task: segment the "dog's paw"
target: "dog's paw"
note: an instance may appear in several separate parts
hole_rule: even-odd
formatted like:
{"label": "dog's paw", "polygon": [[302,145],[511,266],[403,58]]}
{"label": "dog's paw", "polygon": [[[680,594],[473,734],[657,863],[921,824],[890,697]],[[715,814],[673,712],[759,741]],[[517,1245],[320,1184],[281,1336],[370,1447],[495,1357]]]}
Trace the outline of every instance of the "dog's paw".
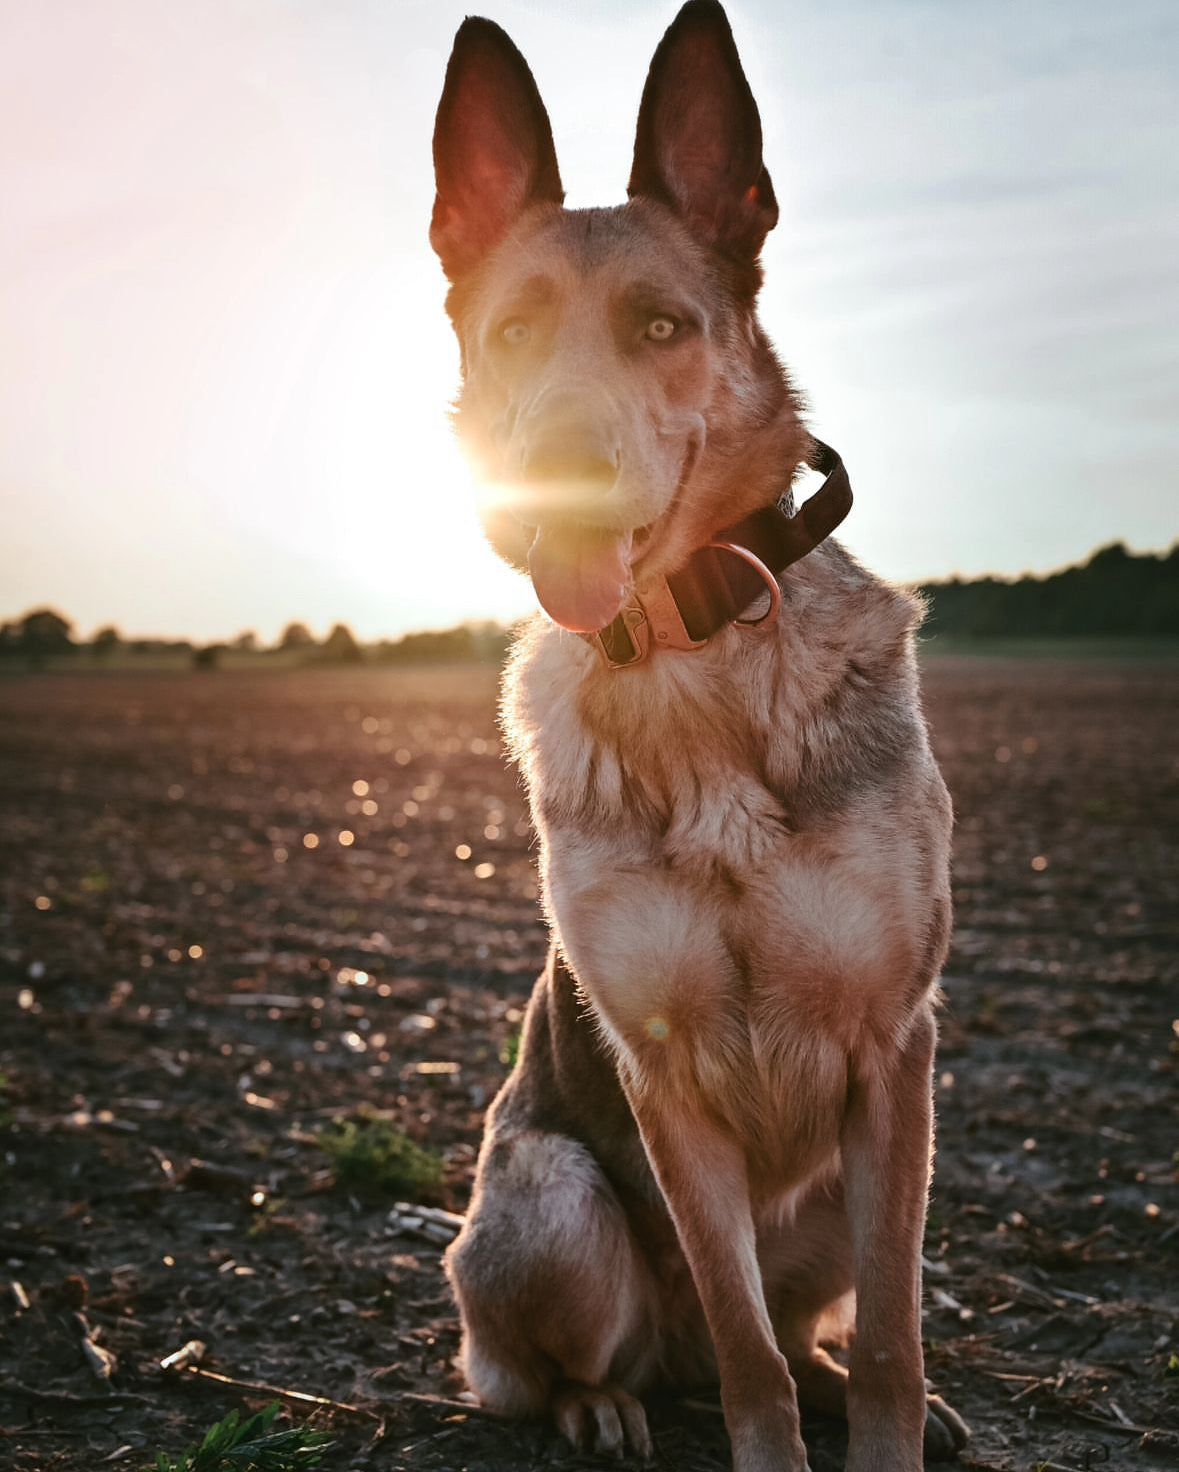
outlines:
{"label": "dog's paw", "polygon": [[568,1381],[553,1394],[551,1405],[557,1427],[576,1448],[623,1456],[627,1446],[647,1461],[651,1458],[653,1450],[644,1409],[640,1402],[619,1387],[609,1384],[592,1386]]}
{"label": "dog's paw", "polygon": [[927,1460],[942,1461],[953,1459],[965,1445],[970,1435],[969,1428],[959,1415],[939,1396],[930,1394],[927,1398],[927,1413],[924,1431],[924,1453]]}

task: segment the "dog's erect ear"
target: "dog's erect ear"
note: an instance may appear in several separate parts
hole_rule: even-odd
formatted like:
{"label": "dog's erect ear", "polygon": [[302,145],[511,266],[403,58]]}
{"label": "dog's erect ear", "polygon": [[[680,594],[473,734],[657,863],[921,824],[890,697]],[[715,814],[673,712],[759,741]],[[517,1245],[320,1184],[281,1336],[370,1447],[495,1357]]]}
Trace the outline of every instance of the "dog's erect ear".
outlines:
{"label": "dog's erect ear", "polygon": [[490,20],[467,17],[456,35],[436,119],[433,148],[437,189],[429,237],[448,278],[454,282],[475,266],[505,233],[524,208],[539,201],[563,202],[563,193],[549,121],[528,64],[505,32]]}
{"label": "dog's erect ear", "polygon": [[766,235],[779,218],[771,180],[763,164],[760,116],[741,65],[726,14],[717,0],[688,0],[662,39],[650,66],[639,112],[634,160],[627,193],[656,198],[676,210],[699,239],[723,252],[747,260],[756,259]]}

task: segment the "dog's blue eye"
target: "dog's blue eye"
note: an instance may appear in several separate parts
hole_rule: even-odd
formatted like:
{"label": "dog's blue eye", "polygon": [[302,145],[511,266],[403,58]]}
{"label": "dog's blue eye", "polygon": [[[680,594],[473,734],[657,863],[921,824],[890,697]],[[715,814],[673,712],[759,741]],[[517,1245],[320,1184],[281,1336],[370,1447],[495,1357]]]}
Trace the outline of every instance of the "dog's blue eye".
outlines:
{"label": "dog's blue eye", "polygon": [[678,325],[674,319],[666,316],[657,316],[650,321],[646,329],[645,335],[649,340],[657,342],[665,342],[675,335]]}
{"label": "dog's blue eye", "polygon": [[522,346],[530,340],[531,330],[528,324],[518,319],[511,319],[500,328],[500,336],[502,341],[509,346],[515,347]]}

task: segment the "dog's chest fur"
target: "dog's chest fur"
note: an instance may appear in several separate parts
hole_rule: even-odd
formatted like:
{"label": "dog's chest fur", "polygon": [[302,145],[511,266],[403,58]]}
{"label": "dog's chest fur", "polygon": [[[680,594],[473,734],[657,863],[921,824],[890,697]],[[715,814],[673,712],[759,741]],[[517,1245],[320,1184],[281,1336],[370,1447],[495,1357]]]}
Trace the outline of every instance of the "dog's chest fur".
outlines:
{"label": "dog's chest fur", "polygon": [[[540,838],[546,903],[557,939],[621,1058],[642,1064],[637,1074],[708,1094],[779,1188],[830,1160],[851,1070],[862,1074],[891,1053],[936,976],[946,936],[947,805],[920,719],[910,641],[916,607],[831,546],[791,571],[779,630],[729,630],[702,652],[654,657],[641,669],[607,672],[584,642],[539,623],[522,639],[505,684],[504,724],[527,781]],[[779,1105],[787,1082],[796,1116],[785,1129]]]}

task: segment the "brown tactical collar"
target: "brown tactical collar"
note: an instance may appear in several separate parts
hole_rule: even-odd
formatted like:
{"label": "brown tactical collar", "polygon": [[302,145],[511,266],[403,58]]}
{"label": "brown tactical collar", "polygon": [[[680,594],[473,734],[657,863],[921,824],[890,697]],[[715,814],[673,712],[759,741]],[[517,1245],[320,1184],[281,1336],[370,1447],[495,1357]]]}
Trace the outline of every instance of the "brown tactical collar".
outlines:
{"label": "brown tactical collar", "polygon": [[[777,505],[763,507],[718,533],[710,543],[694,552],[685,566],[639,598],[635,593],[609,626],[585,636],[612,670],[640,664],[652,648],[687,650],[699,648],[728,623],[757,627],[774,621],[780,604],[779,573],[814,550],[845,519],[853,500],[847,473],[839,453],[815,439],[808,463],[825,476],[824,482],[793,516]],[[755,620],[739,617],[766,590],[771,595],[768,609]]]}

